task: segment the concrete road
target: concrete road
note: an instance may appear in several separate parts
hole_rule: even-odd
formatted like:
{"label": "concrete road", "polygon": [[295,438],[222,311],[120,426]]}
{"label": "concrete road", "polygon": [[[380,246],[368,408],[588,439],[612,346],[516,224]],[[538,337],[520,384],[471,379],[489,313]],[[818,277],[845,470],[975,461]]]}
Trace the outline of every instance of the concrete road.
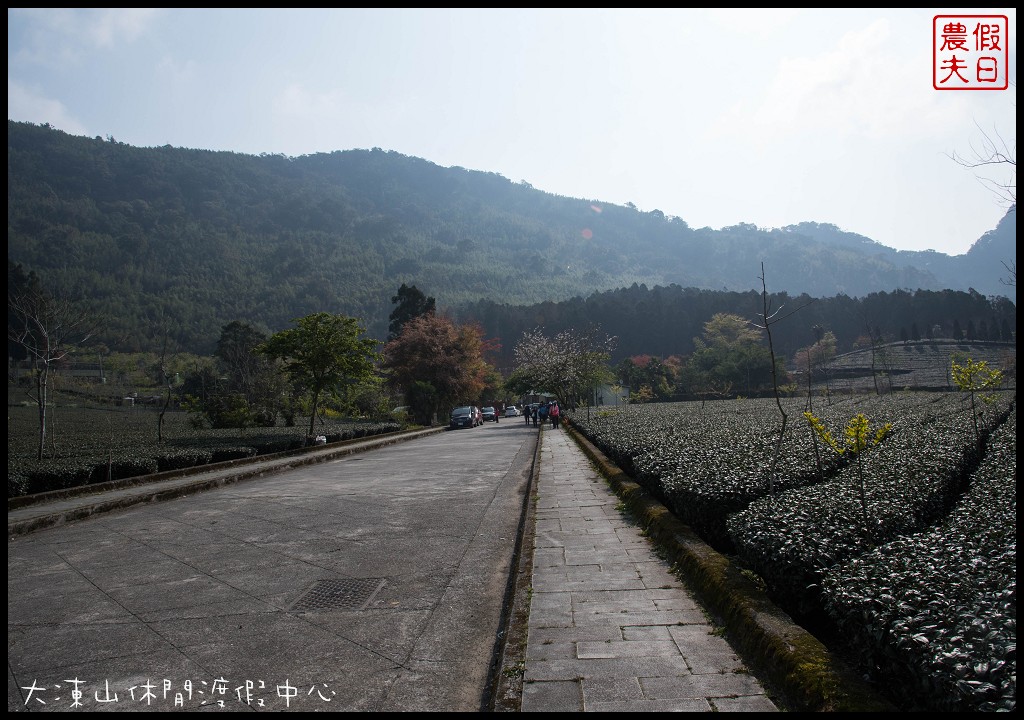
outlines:
{"label": "concrete road", "polygon": [[479,711],[483,703],[538,433],[521,422],[508,421],[451,431],[178,499],[120,511],[8,540],[8,711],[81,710],[270,709],[308,711]]}

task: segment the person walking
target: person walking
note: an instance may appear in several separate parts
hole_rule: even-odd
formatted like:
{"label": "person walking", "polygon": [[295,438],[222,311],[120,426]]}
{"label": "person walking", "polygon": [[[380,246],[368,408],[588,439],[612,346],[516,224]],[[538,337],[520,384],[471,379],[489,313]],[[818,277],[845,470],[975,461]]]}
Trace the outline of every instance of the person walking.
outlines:
{"label": "person walking", "polygon": [[532,410],[530,404],[523,405],[523,414],[525,418],[526,425],[530,426],[532,417]]}
{"label": "person walking", "polygon": [[558,403],[556,401],[550,405],[549,412],[549,416],[551,420],[552,425],[552,429],[558,429],[560,420],[560,411]]}

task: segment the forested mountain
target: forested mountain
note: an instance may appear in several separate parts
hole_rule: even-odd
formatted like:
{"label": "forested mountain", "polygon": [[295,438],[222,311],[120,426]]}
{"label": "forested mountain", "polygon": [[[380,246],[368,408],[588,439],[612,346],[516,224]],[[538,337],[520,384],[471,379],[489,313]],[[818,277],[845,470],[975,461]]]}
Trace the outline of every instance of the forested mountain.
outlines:
{"label": "forested mountain", "polygon": [[740,293],[760,289],[760,262],[764,260],[770,291],[818,297],[858,297],[901,289],[952,290],[1015,298],[1015,289],[998,281],[1007,275],[1002,262],[1015,262],[1015,211],[963,256],[896,251],[829,225],[806,223],[769,231],[743,224],[718,230],[690,228],[683,219],[592,200],[555,196],[491,173],[441,167],[424,160],[378,149],[340,151],[293,158],[165,147],[138,149],[110,139],[73,136],[49,127],[9,121],[8,258],[26,271],[36,271],[47,287],[85,301],[107,318],[103,341],[116,350],[153,349],[167,334],[186,350],[209,353],[223,325],[237,319],[278,331],[297,317],[322,310],[360,317],[373,337],[385,338],[392,294],[405,282],[436,298],[438,305],[466,315],[483,300],[501,306],[563,301],[640,286]]}

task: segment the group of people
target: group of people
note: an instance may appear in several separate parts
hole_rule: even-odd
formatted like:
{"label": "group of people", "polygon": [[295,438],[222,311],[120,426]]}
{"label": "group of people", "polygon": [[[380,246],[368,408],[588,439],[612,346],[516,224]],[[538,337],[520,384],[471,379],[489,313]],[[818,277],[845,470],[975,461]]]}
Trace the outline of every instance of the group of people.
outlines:
{"label": "group of people", "polygon": [[553,429],[558,429],[560,421],[561,412],[557,401],[546,401],[536,406],[528,404],[524,406],[524,415],[527,425],[532,424],[535,426],[541,425],[550,420]]}

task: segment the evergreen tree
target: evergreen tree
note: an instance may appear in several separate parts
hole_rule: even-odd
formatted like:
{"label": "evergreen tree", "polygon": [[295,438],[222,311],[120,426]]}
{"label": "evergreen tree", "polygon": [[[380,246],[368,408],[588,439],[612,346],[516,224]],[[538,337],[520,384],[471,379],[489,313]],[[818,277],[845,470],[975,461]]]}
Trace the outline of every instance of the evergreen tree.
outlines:
{"label": "evergreen tree", "polygon": [[435,297],[428,297],[414,285],[408,287],[404,282],[390,301],[396,306],[389,316],[389,341],[400,335],[405,324],[415,318],[425,315],[434,314],[436,310]]}

